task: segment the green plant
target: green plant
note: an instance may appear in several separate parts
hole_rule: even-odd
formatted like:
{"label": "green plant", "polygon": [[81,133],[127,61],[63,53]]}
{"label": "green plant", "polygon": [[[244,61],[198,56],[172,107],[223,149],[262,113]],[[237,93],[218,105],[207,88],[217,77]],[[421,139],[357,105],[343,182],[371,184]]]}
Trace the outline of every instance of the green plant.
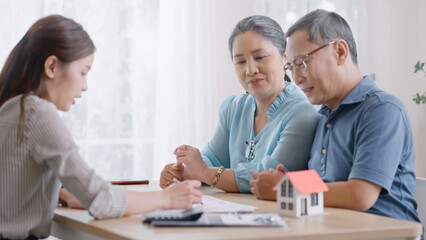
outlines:
{"label": "green plant", "polygon": [[[418,93],[417,92],[415,96],[412,100],[417,104],[421,104],[419,103],[425,104],[426,102],[426,93],[424,93],[421,95]],[[414,73],[416,73],[420,71],[424,73],[426,78],[426,71],[422,68],[424,68],[425,62],[422,62],[422,63],[419,61],[415,64],[414,69],[415,67]]]}

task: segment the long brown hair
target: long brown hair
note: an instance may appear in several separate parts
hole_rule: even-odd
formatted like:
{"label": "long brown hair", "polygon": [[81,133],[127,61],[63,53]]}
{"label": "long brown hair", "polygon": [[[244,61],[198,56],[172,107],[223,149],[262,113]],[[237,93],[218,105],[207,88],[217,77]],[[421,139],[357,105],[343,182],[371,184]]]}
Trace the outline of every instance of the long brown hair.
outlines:
{"label": "long brown hair", "polygon": [[95,49],[93,42],[87,32],[81,26],[73,20],[59,15],[51,15],[40,19],[34,23],[10,53],[0,74],[0,107],[8,100],[18,95],[23,95],[20,101],[20,122],[18,132],[18,136],[19,142],[22,142],[25,126],[24,98],[31,94],[42,96],[45,90],[44,83],[44,63],[48,56],[56,56],[63,65],[87,56],[94,53]]}

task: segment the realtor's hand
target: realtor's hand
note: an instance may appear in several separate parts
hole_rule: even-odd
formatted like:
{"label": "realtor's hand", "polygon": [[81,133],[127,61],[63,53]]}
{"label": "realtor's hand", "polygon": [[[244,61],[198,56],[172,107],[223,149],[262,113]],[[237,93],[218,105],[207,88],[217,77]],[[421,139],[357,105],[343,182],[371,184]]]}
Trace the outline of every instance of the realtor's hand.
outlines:
{"label": "realtor's hand", "polygon": [[167,201],[166,206],[167,209],[186,208],[190,208],[194,204],[201,203],[202,193],[199,189],[201,185],[201,182],[197,180],[186,180],[179,183],[174,183],[168,187],[164,189],[161,193]]}
{"label": "realtor's hand", "polygon": [[61,188],[59,194],[59,198],[58,202],[62,204],[63,206],[67,206],[71,208],[82,209],[84,209],[81,205],[78,199],[67,190],[65,188]]}
{"label": "realtor's hand", "polygon": [[253,173],[253,180],[250,181],[251,188],[251,192],[256,195],[257,199],[266,200],[276,201],[276,192],[272,190],[273,188],[284,175],[284,167],[282,164],[278,164],[277,169],[271,169]]}

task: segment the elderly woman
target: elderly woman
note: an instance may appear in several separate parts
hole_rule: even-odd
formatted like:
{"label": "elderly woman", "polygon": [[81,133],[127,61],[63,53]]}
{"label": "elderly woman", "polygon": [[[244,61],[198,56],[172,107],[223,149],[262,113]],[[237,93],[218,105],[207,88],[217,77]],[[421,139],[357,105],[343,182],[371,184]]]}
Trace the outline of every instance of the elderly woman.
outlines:
{"label": "elderly woman", "polygon": [[225,99],[220,108],[219,122],[212,138],[201,152],[196,148],[183,144],[174,150],[178,162],[166,165],[161,174],[160,185],[163,189],[175,180],[195,179],[228,192],[250,192],[250,182],[253,173],[271,168],[275,168],[281,163],[287,171],[307,169],[307,163],[316,125],[319,117],[316,110],[309,102],[307,98],[299,88],[290,82],[283,69],[286,62],[285,50],[286,44],[284,33],[278,23],[266,16],[250,16],[240,21],[235,27],[229,39],[229,47],[231,55],[239,81],[246,93],[238,96],[232,96]]}

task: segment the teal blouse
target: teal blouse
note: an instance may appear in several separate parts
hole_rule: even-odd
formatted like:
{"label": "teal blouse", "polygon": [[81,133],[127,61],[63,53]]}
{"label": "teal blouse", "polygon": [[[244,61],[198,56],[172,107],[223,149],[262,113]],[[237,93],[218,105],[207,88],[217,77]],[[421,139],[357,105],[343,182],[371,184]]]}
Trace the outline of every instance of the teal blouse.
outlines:
{"label": "teal blouse", "polygon": [[286,83],[287,87],[270,106],[267,113],[268,122],[258,135],[254,135],[254,119],[256,111],[256,105],[255,98],[247,93],[239,96],[231,96],[224,100],[219,110],[219,122],[213,136],[201,153],[204,161],[208,167],[218,167],[222,166],[233,169],[235,173],[235,179],[240,192],[250,192],[250,182],[253,173],[273,168],[282,163],[287,171],[291,171],[307,169],[310,156],[310,151],[319,117],[316,108],[310,104],[306,96],[298,87],[291,83]]}

